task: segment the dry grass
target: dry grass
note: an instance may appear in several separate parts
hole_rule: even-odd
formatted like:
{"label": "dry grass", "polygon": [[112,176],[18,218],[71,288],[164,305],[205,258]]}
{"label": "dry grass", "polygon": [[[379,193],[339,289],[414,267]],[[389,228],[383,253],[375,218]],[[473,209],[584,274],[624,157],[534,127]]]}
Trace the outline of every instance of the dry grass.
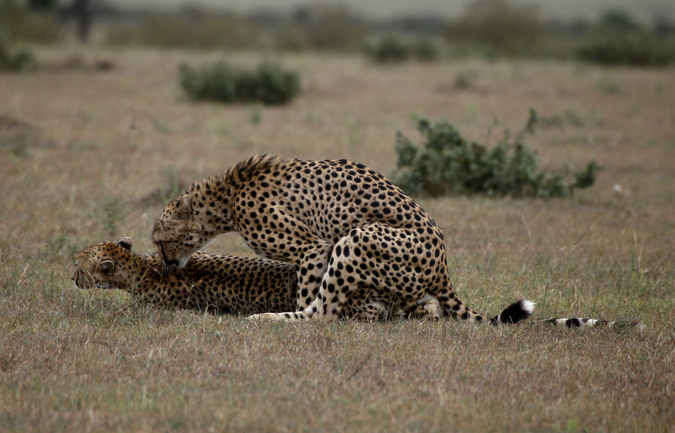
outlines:
{"label": "dry grass", "polygon": [[[88,54],[113,59],[117,68],[109,72],[49,71],[0,76],[0,117],[23,122],[24,131],[10,131],[0,123],[0,431],[526,431],[674,431],[675,343],[673,252],[675,248],[675,84],[672,70],[600,69],[562,63],[472,62],[378,68],[356,57],[300,56],[284,59],[303,76],[304,94],[287,108],[194,104],[181,94],[177,81],[178,62],[203,60],[204,56],[173,52],[127,51]],[[73,290],[69,278],[73,253],[87,244],[132,235],[140,252],[153,250],[147,235],[162,206],[161,199],[185,183],[218,172],[250,154],[266,152],[306,158],[348,157],[390,174],[395,162],[394,133],[398,129],[415,138],[413,117],[448,118],[468,137],[495,142],[506,128],[516,132],[532,106],[550,122],[528,143],[538,151],[541,165],[554,170],[596,159],[604,166],[596,185],[569,200],[529,201],[449,198],[420,201],[445,230],[451,271],[461,297],[474,308],[493,314],[520,295],[537,301],[536,317],[583,315],[642,321],[647,329],[559,330],[537,324],[501,329],[421,322],[300,324],[250,323],[241,318],[159,310],[134,304],[123,294]],[[235,235],[223,236],[209,248],[216,253],[251,254]],[[456,76],[471,76],[469,87],[454,89]],[[38,53],[47,60],[68,56],[60,50]],[[6,138],[21,133],[21,142],[8,147]],[[258,57],[240,55],[237,60],[254,63]]]}

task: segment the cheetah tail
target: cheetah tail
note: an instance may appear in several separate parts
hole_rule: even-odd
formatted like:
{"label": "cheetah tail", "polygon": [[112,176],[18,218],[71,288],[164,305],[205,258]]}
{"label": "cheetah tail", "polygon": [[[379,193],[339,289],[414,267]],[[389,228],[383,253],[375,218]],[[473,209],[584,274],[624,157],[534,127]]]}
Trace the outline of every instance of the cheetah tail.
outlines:
{"label": "cheetah tail", "polygon": [[511,304],[498,315],[489,320],[492,325],[507,324],[516,324],[531,317],[535,306],[535,303],[526,299],[522,299]]}
{"label": "cheetah tail", "polygon": [[579,328],[588,327],[631,327],[642,328],[644,325],[636,321],[629,322],[619,321],[612,321],[600,319],[584,318],[551,318],[543,321],[557,327]]}

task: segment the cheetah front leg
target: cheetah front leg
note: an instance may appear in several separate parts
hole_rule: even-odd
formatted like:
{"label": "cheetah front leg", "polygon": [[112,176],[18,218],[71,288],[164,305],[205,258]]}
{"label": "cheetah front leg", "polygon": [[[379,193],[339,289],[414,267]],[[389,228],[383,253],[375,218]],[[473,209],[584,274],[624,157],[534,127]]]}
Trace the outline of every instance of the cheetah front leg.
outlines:
{"label": "cheetah front leg", "polygon": [[329,242],[316,238],[311,240],[305,237],[301,259],[295,263],[298,267],[298,293],[296,301],[297,311],[292,313],[263,313],[250,316],[249,319],[286,320],[303,320],[307,318],[302,312],[307,309],[318,296],[320,292],[320,286],[328,265],[329,258],[333,248],[333,244]]}
{"label": "cheetah front leg", "polygon": [[278,313],[265,313],[249,316],[249,319],[255,320],[260,319],[282,321],[296,321],[312,319],[324,319],[329,320],[337,318],[342,305],[345,302],[348,291],[344,296],[342,302],[334,296],[335,288],[335,277],[329,275],[329,272],[325,272],[323,280],[313,301],[305,308],[296,312]]}
{"label": "cheetah front leg", "polygon": [[[313,248],[309,248],[304,260],[301,262],[298,274],[299,278],[299,295],[298,303],[310,301],[304,309],[295,312],[281,313],[267,313],[251,315],[249,319],[260,319],[294,321],[312,319],[336,319],[348,297],[358,289],[358,284],[354,277],[346,275],[347,271],[343,258],[345,243],[350,241],[345,237],[329,250],[330,260],[321,258],[321,253],[328,245],[327,243],[315,244]],[[315,291],[313,285],[320,274],[320,285]],[[347,255],[349,250],[347,246]]]}
{"label": "cheetah front leg", "polygon": [[298,311],[306,309],[319,294],[320,286],[327,268],[329,259],[333,248],[333,244],[322,240],[317,240],[312,244],[303,246],[304,253],[301,260],[298,264],[298,288],[297,307]]}

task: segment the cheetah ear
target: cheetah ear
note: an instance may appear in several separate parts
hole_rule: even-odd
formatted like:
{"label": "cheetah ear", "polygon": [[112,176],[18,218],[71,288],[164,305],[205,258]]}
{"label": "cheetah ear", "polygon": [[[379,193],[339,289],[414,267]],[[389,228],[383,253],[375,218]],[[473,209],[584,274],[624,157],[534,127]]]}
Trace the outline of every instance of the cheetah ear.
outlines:
{"label": "cheetah ear", "polygon": [[179,215],[185,216],[189,216],[192,212],[192,208],[191,197],[186,194],[181,196],[176,204],[177,211]]}
{"label": "cheetah ear", "polygon": [[101,263],[100,263],[99,267],[102,272],[106,274],[110,274],[114,271],[115,265],[113,261],[111,260],[106,260]]}
{"label": "cheetah ear", "polygon": [[124,248],[129,251],[131,251],[134,243],[133,239],[130,237],[122,237],[117,243]]}

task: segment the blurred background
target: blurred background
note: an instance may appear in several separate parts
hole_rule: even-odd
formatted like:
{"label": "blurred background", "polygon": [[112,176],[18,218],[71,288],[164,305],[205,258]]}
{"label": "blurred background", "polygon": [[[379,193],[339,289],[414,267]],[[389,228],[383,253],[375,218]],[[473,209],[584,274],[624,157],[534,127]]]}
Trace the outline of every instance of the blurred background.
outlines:
{"label": "blurred background", "polygon": [[321,50],[347,52],[363,52],[379,61],[396,61],[409,55],[429,59],[452,56],[518,56],[564,58],[577,57],[602,63],[625,64],[669,64],[674,59],[675,3],[671,0],[599,0],[595,1],[515,0],[421,0],[413,2],[400,0],[339,1],[267,0],[202,1],[158,0],[139,2],[128,0],[1,0],[0,5],[0,54],[7,64],[10,49],[18,44],[51,44],[79,42],[112,47],[139,46],[208,49],[287,51]]}

